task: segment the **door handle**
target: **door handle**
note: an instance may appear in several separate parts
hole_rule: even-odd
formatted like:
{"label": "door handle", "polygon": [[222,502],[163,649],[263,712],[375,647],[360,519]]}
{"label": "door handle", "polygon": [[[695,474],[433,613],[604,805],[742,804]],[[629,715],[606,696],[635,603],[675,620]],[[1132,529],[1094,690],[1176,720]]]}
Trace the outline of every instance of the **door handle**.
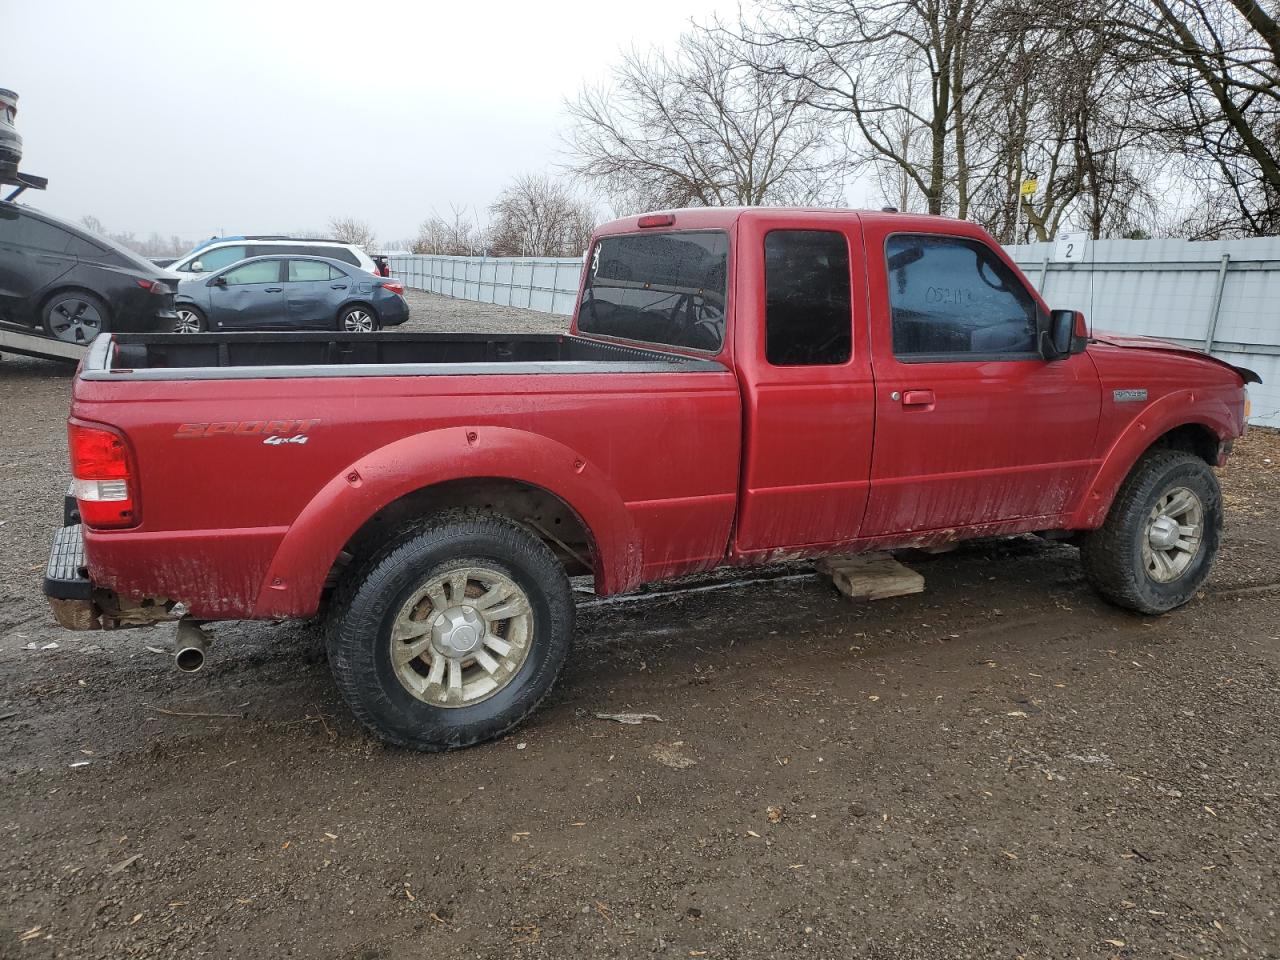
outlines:
{"label": "door handle", "polygon": [[935,395],[932,390],[922,389],[903,391],[901,403],[904,407],[921,406],[932,406],[935,402]]}
{"label": "door handle", "polygon": [[333,284],[330,289],[339,290],[343,290],[347,289],[347,284]]}
{"label": "door handle", "polygon": [[264,292],[268,292],[272,293],[276,292],[280,292],[284,291],[282,287],[268,287],[264,288]]}

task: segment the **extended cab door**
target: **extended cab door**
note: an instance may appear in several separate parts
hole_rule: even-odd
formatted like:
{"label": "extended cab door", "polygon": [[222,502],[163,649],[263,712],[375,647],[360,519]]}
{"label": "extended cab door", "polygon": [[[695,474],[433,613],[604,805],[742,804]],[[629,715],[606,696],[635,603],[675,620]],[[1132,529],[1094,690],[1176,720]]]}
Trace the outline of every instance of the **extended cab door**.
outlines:
{"label": "extended cab door", "polygon": [[861,536],[872,537],[978,525],[1023,518],[1057,518],[1077,499],[1090,472],[1100,409],[1099,380],[1092,362],[1084,353],[1050,363],[1037,353],[1037,318],[1045,309],[1007,260],[979,229],[960,223],[920,218],[907,231],[891,218],[868,218],[864,223],[873,318],[871,334],[877,398],[871,492]]}
{"label": "extended cab door", "polygon": [[738,554],[843,542],[856,537],[867,499],[874,419],[874,396],[867,336],[864,260],[858,220],[848,214],[789,216],[754,213],[740,221],[737,239],[735,350],[743,394],[745,432],[740,506],[734,547]]}

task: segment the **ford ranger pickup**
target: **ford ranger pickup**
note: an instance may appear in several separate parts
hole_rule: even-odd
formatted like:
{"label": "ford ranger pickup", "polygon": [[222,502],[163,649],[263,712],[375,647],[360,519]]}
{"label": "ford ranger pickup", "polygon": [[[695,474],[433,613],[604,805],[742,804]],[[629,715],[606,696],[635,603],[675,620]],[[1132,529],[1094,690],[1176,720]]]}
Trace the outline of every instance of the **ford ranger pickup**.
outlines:
{"label": "ford ranger pickup", "polygon": [[1215,472],[1246,427],[1249,372],[1170,343],[1089,332],[1079,311],[1050,310],[1001,248],[977,225],[938,217],[849,211],[753,208],[680,210],[618,220],[597,230],[585,262],[569,335],[300,334],[104,335],[94,341],[75,378],[68,432],[73,485],[44,586],[58,622],[72,629],[109,629],[178,620],[178,665],[195,668],[203,659],[202,621],[322,617],[332,672],[353,713],[386,741],[429,751],[465,746],[499,735],[528,715],[551,688],[568,656],[575,615],[569,576],[590,573],[599,596],[713,568],[1033,532],[1079,543],[1086,578],[1112,603],[1151,615],[1186,604],[1206,577],[1218,547],[1224,511]]}

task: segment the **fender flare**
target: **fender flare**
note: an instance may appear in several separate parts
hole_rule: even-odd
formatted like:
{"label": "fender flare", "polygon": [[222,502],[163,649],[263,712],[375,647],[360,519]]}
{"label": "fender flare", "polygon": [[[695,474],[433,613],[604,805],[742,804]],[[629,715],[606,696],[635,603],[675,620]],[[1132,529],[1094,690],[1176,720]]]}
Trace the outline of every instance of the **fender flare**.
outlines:
{"label": "fender flare", "polygon": [[421,489],[453,480],[492,478],[511,480],[538,487],[560,498],[578,515],[592,538],[595,550],[597,588],[603,593],[619,592],[639,582],[642,567],[641,546],[627,508],[606,474],[560,441],[517,429],[478,425],[449,427],[405,437],[365,454],[346,466],[310,500],[283,536],[259,589],[252,614],[257,619],[308,616],[317,610],[324,582],[341,550],[365,522],[393,501]]}
{"label": "fender flare", "polygon": [[1104,455],[1068,525],[1068,529],[1084,530],[1096,528],[1102,524],[1121,485],[1143,454],[1163,435],[1179,427],[1193,425],[1205,427],[1217,437],[1220,443],[1236,435],[1235,417],[1229,403],[1217,397],[1196,396],[1199,391],[1188,389],[1174,391],[1153,402],[1131,421]]}

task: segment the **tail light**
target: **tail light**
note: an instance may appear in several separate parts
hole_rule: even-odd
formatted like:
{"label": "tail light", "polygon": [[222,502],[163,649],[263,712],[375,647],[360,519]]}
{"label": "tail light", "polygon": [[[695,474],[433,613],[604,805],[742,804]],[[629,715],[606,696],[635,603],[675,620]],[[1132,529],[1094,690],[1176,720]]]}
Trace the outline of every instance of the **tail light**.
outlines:
{"label": "tail light", "polygon": [[380,285],[385,289],[396,294],[403,295],[405,290],[403,282],[396,280],[385,280]]}
{"label": "tail light", "polygon": [[83,522],[91,528],[105,529],[135,526],[139,521],[136,498],[136,479],[133,474],[131,455],[124,437],[112,430],[71,421],[68,428],[74,492]]}
{"label": "tail light", "polygon": [[136,282],[138,286],[156,295],[163,295],[173,293],[172,288],[166,283],[162,281],[154,281],[146,279],[138,279]]}

